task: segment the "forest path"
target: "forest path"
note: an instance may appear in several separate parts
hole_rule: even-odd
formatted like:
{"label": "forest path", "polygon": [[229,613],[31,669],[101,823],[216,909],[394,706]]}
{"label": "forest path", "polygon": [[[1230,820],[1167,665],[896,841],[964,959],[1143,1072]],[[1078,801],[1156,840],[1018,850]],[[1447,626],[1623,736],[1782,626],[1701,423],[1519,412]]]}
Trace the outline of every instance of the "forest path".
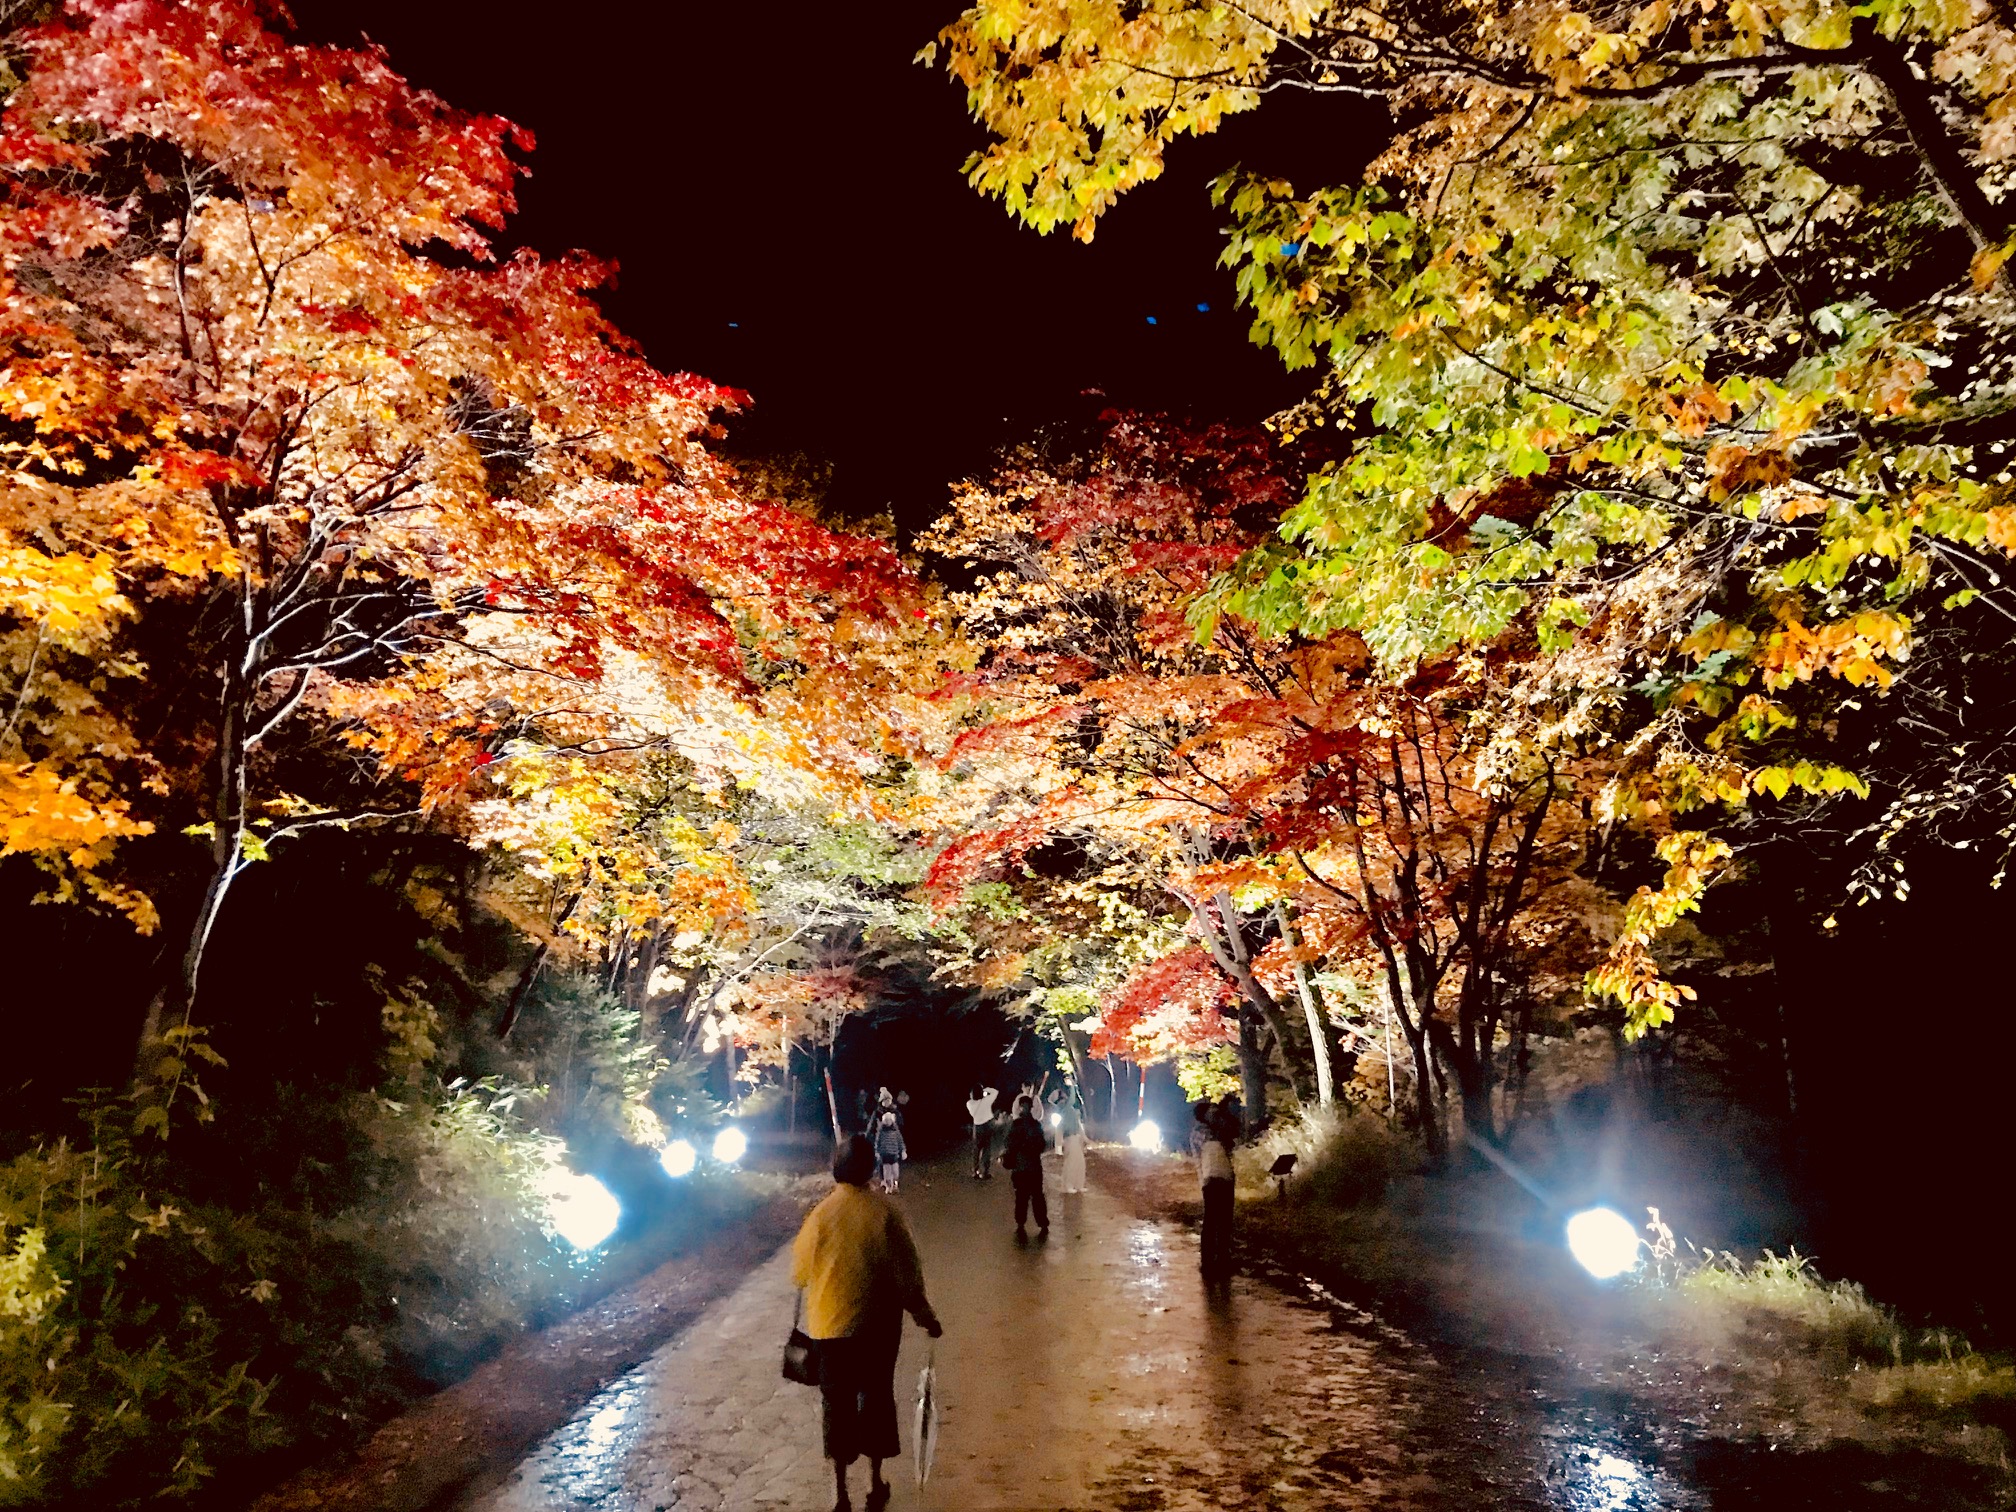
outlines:
{"label": "forest path", "polygon": [[[1473,1366],[1444,1363],[1372,1315],[1250,1275],[1210,1288],[1199,1277],[1195,1235],[1168,1222],[1136,1218],[1101,1191],[1052,1197],[1053,1230],[1046,1240],[1015,1241],[1007,1179],[975,1183],[957,1161],[911,1165],[898,1198],[918,1237],[930,1293],[947,1329],[935,1352],[943,1417],[936,1466],[928,1486],[917,1487],[909,1458],[915,1382],[931,1343],[909,1327],[896,1379],[906,1458],[890,1465],[894,1512],[933,1508],[994,1512],[1100,1508],[1115,1512],[1340,1509],[1557,1509],[1561,1512],[1638,1512],[1705,1505],[1607,1433],[1566,1426],[1513,1382],[1476,1382]],[[648,1362],[610,1385],[521,1464],[459,1502],[465,1512],[644,1512],[830,1507],[830,1469],[820,1456],[816,1392],[782,1381],[777,1364],[793,1310],[786,1247]]]}

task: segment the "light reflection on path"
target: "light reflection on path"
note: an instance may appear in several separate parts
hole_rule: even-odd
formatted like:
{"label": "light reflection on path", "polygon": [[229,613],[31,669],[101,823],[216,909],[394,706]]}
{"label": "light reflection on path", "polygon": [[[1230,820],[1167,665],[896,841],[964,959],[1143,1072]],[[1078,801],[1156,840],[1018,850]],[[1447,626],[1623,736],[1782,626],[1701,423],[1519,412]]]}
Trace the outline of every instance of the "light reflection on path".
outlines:
{"label": "light reflection on path", "polygon": [[[931,1292],[948,1329],[937,1355],[943,1422],[935,1476],[920,1491],[906,1461],[892,1467],[896,1509],[941,1508],[969,1512],[1078,1508],[1131,1512],[1353,1512],[1357,1509],[1547,1509],[1551,1512],[1665,1512],[1699,1505],[1625,1457],[1622,1445],[1572,1442],[1519,1413],[1517,1392],[1482,1398],[1383,1320],[1314,1289],[1307,1297],[1246,1276],[1209,1290],[1198,1277],[1195,1236],[1165,1223],[1136,1220],[1099,1192],[1055,1200],[1048,1243],[1015,1244],[1005,1182],[975,1184],[951,1167],[908,1171],[901,1200],[919,1236]],[[781,1381],[777,1363],[793,1307],[782,1253],[643,1366],[604,1391],[502,1483],[463,1503],[468,1512],[648,1512],[831,1506],[831,1477],[818,1452],[816,1394]],[[897,1375],[907,1451],[910,1404],[926,1341],[912,1330]]]}

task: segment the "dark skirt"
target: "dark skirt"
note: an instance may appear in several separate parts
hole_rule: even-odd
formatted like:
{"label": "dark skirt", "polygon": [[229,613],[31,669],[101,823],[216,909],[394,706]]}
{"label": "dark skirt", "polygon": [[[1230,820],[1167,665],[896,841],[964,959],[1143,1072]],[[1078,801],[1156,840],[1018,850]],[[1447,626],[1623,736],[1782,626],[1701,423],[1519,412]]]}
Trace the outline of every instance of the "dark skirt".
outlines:
{"label": "dark skirt", "polygon": [[880,1461],[900,1456],[893,1376],[901,1339],[901,1314],[889,1319],[869,1319],[855,1335],[822,1340],[818,1343],[824,1454],[844,1466],[863,1456]]}

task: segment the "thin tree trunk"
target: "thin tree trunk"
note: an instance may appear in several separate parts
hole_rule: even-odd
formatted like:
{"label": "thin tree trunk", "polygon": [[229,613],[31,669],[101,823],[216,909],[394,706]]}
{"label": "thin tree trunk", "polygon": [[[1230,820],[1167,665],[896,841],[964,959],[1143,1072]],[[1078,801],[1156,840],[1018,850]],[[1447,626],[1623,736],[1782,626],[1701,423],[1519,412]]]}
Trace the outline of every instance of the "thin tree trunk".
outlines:
{"label": "thin tree trunk", "polygon": [[[541,942],[519,976],[494,1028],[495,1037],[501,1042],[508,1040],[521,1013],[523,1007],[549,955],[551,939]],[[551,927],[556,932],[569,920],[585,893],[578,890],[571,898]]]}
{"label": "thin tree trunk", "polygon": [[186,936],[175,977],[153,996],[135,1052],[135,1082],[144,1082],[160,1051],[162,1035],[177,1023],[188,1024],[193,1017],[204,956],[232,882],[244,864],[247,702],[243,675],[245,649],[235,638],[227,648],[225,682],[220,703],[220,723],[213,779],[209,875]]}
{"label": "thin tree trunk", "polygon": [[[1192,904],[1192,913],[1213,960],[1239,988],[1248,1011],[1241,1013],[1242,1025],[1251,1013],[1270,1031],[1287,1070],[1290,1084],[1299,1100],[1308,1101],[1304,1080],[1297,1074],[1302,1069],[1290,1052],[1279,1004],[1251,970],[1250,956],[1241,933],[1237,911],[1228,894],[1222,889],[1215,894],[1209,908]],[[1265,1061],[1260,1061],[1260,1099],[1256,1109],[1250,1098],[1251,1081],[1243,1074],[1246,1050],[1242,1048],[1242,1080],[1249,1089],[1248,1119],[1265,1119]],[[1254,1053],[1261,1053],[1256,1039]],[[1247,1038],[1242,1031],[1242,1047]]]}
{"label": "thin tree trunk", "polygon": [[1276,902],[1276,917],[1284,942],[1296,956],[1293,968],[1298,995],[1302,1005],[1311,1041],[1319,1106],[1329,1107],[1335,1100],[1334,1044],[1320,995],[1306,961],[1300,959],[1300,941],[1286,904]]}

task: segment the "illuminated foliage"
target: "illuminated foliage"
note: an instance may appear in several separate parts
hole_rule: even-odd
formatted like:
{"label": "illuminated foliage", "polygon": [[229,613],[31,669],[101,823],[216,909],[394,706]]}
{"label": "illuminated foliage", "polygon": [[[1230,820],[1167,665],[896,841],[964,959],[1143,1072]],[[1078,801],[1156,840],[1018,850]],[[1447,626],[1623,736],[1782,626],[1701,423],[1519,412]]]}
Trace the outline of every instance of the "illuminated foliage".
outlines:
{"label": "illuminated foliage", "polygon": [[[1487,718],[1496,685],[1483,668],[1432,667],[1399,686],[1381,678],[1360,636],[1266,637],[1235,615],[1215,616],[1200,637],[1185,614],[1228,563],[1259,544],[1297,464],[1258,435],[1111,416],[1109,428],[1080,455],[1028,456],[985,488],[965,489],[925,543],[939,553],[993,569],[953,604],[970,639],[991,648],[946,690],[961,726],[943,758],[952,780],[935,802],[945,837],[926,883],[943,902],[965,901],[966,929],[990,938],[1016,975],[1097,981],[1106,994],[1096,1043],[1154,1060],[1236,1043],[1249,1106],[1260,1109],[1273,1063],[1311,1100],[1330,1101],[1343,1081],[1338,1022],[1316,977],[1326,968],[1380,981],[1408,1038],[1431,1140],[1439,1129],[1433,1061],[1456,1073],[1472,1120],[1487,1119],[1497,1033],[1522,1006],[1506,968],[1559,934],[1536,910],[1582,856],[1585,836],[1556,798],[1589,779],[1582,762],[1549,750],[1531,721]],[[1008,886],[1014,907],[984,890]]]}
{"label": "illuminated foliage", "polygon": [[[9,353],[0,427],[10,466],[0,497],[0,655],[8,720],[0,732],[0,838],[56,876],[58,897],[86,890],[153,928],[157,903],[114,869],[114,847],[166,821],[205,840],[208,878],[173,920],[183,948],[151,1022],[192,1002],[204,947],[234,877],[302,828],[383,820],[453,806],[491,763],[532,761],[504,790],[547,803],[545,847],[598,812],[596,759],[681,742],[714,750],[720,771],[767,764],[833,771],[825,738],[860,708],[825,693],[826,718],[766,726],[761,707],[834,680],[845,642],[873,637],[905,586],[890,550],[740,494],[732,471],[706,449],[717,417],[742,397],[690,376],[659,373],[603,317],[594,299],[609,270],[584,258],[493,257],[490,237],[513,206],[515,127],[453,109],[395,76],[380,55],[293,44],[239,0],[183,5],[78,1],[15,39],[26,65],[0,127],[1,338]],[[634,907],[733,912],[732,896],[675,902],[639,880],[646,854],[618,842],[607,859]],[[355,779],[330,736],[370,754],[391,788]],[[732,893],[731,867],[694,861],[700,837],[660,837]],[[161,732],[143,752],[133,732],[141,716]],[[303,782],[302,741],[324,742]]]}
{"label": "illuminated foliage", "polygon": [[[2008,311],[2013,34],[1987,4],[1634,5],[1594,12],[1566,0],[1454,10],[1413,4],[985,3],[947,26],[938,47],[994,141],[968,165],[974,183],[1038,229],[1090,234],[1121,192],[1156,175],[1171,144],[1290,87],[1374,101],[1394,124],[1360,183],[1314,188],[1235,173],[1215,189],[1232,222],[1227,256],[1258,341],[1321,377],[1317,396],[1282,428],[1335,427],[1343,454],[1315,474],[1280,526],[1194,607],[1200,632],[1228,613],[1270,634],[1359,635],[1383,678],[1400,684],[1452,653],[1488,652],[1508,719],[1533,719],[1557,752],[1608,748],[1616,767],[1601,817],[1668,831],[1777,824],[1843,849],[1863,897],[1901,887],[1898,853],[1921,841],[2007,850],[2016,835],[2008,563],[2016,538],[2004,451],[2011,439],[2016,360]],[[1643,1025],[1665,1017],[1672,1001],[1642,955],[1594,979]],[[1675,840],[1693,861],[1658,891],[1699,897],[1707,853]],[[1851,801],[1874,791],[1881,818]]]}

